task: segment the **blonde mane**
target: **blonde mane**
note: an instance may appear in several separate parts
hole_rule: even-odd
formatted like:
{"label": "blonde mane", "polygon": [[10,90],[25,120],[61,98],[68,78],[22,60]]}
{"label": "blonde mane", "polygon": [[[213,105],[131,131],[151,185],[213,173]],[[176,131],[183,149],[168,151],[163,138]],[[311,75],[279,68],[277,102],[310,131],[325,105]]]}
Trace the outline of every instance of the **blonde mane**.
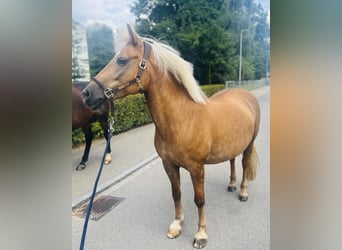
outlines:
{"label": "blonde mane", "polygon": [[206,95],[202,91],[200,87],[197,82],[193,76],[193,65],[180,57],[179,52],[170,46],[160,42],[154,40],[149,38],[141,38],[145,41],[151,44],[155,60],[155,64],[158,65],[159,69],[161,73],[167,75],[167,73],[172,74],[179,83],[183,85],[189,94],[192,99],[197,103],[206,103],[207,99]]}

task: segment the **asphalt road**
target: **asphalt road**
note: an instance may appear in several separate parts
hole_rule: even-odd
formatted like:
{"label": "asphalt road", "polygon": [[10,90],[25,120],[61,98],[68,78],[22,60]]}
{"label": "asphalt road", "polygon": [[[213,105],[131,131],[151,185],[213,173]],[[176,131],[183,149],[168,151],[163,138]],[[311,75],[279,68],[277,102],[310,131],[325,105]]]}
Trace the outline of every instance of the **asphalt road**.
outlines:
{"label": "asphalt road", "polygon": [[[193,237],[197,229],[197,209],[193,201],[193,191],[190,176],[185,170],[181,170],[182,197],[185,220],[182,233],[177,239],[168,239],[166,235],[168,228],[174,217],[174,211],[170,185],[159,158],[157,158],[116,184],[103,191],[100,195],[106,195],[125,198],[120,204],[97,221],[89,220],[85,249],[173,249],[177,250],[184,249],[193,249],[192,244]],[[238,198],[239,192],[229,193],[226,189],[229,178],[229,162],[206,166],[206,176],[205,183],[207,230],[209,238],[207,250],[216,249],[247,250],[270,249],[270,127],[270,110],[269,87],[263,87],[251,92],[258,97],[261,109],[261,124],[259,134],[256,140],[256,144],[260,163],[256,179],[248,184],[249,198],[247,202],[240,202]],[[72,249],[79,249],[84,219],[72,215]],[[145,128],[140,128],[140,133],[134,134],[135,143],[121,146],[133,149],[132,155],[139,154],[134,148],[139,145],[144,147],[146,156],[156,152],[146,146],[142,145],[143,141]],[[240,184],[242,173],[241,156],[236,160],[237,176]],[[87,185],[91,190],[93,182],[87,181]],[[148,144],[153,143],[153,134],[148,140]],[[153,125],[149,125],[147,131],[153,130]],[[73,182],[77,173],[73,171]],[[73,183],[73,189],[80,186]],[[94,171],[96,167],[88,167]],[[117,161],[121,155],[116,155]],[[80,175],[86,175],[85,171]]]}

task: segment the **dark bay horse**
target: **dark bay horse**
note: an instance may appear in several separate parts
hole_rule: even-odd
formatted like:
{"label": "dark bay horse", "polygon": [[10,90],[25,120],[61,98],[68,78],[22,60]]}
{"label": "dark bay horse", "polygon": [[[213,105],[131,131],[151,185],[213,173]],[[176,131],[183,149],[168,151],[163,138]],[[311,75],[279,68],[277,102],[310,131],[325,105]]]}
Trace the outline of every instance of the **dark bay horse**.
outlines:
{"label": "dark bay horse", "polygon": [[175,217],[169,228],[167,235],[170,238],[175,238],[180,235],[184,218],[181,200],[180,177],[180,167],[184,168],[190,173],[194,190],[194,200],[198,210],[198,230],[194,237],[193,247],[202,248],[207,245],[206,220],[204,209],[205,200],[204,191],[204,164],[213,164],[229,160],[231,164],[231,174],[228,191],[236,190],[235,157],[242,154],[243,173],[239,196],[241,201],[247,201],[248,196],[247,187],[248,180],[252,180],[256,178],[257,156],[254,142],[259,130],[260,116],[259,104],[254,96],[247,91],[241,89],[225,90],[218,92],[209,99],[204,95],[193,76],[193,68],[191,64],[181,58],[178,52],[171,47],[153,40],[139,37],[132,28],[128,25],[129,38],[126,44],[109,63],[89,84],[82,92],[85,101],[89,106],[96,108],[107,98],[119,98],[139,92],[144,92],[156,128],[154,142],[157,151],[162,160],[164,168],[170,180],[175,209]]}
{"label": "dark bay horse", "polygon": [[[81,170],[85,168],[87,162],[92,141],[93,135],[91,128],[91,122],[99,121],[104,133],[106,139],[108,142],[108,137],[107,133],[108,129],[109,103],[105,102],[97,109],[95,111],[87,106],[83,101],[81,94],[80,94],[83,89],[87,86],[88,82],[74,82],[72,85],[72,131],[81,127],[85,135],[86,143],[85,149],[82,158],[81,162],[77,165],[76,170]],[[109,164],[111,161],[111,149],[109,145],[105,160],[105,164]]]}

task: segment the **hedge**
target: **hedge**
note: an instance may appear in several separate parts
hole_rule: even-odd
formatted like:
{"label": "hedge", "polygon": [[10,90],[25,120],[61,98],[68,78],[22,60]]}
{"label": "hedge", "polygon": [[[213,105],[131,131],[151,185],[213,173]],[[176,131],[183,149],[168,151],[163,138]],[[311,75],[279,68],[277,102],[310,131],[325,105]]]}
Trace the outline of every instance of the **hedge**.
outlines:
{"label": "hedge", "polygon": [[[132,128],[144,125],[152,122],[152,119],[146,103],[146,100],[143,94],[137,94],[135,95],[127,96],[127,97],[115,100],[114,103],[115,108],[114,119],[114,135],[128,130]],[[83,132],[81,128],[72,132],[72,145],[74,146],[80,143],[85,143],[85,137]],[[94,122],[92,125],[92,131],[94,135],[94,138],[100,138],[104,136],[104,133],[101,127],[99,122]]]}
{"label": "hedge", "polygon": [[[120,99],[115,100],[115,110],[114,121],[115,119],[114,128],[114,135],[128,130],[132,128],[138,127],[152,122],[152,118],[147,106],[145,98],[143,94],[136,94]],[[209,97],[218,91],[224,89],[224,84],[211,84],[209,85],[202,85],[201,87],[204,93]],[[85,143],[85,138],[82,129],[78,129],[72,132],[72,145],[74,146],[80,143]],[[103,132],[99,122],[92,123],[92,130],[94,134],[94,138],[99,138],[103,137]]]}
{"label": "hedge", "polygon": [[202,85],[201,87],[204,93],[209,97],[216,93],[217,92],[225,88],[224,84],[211,84],[209,85]]}

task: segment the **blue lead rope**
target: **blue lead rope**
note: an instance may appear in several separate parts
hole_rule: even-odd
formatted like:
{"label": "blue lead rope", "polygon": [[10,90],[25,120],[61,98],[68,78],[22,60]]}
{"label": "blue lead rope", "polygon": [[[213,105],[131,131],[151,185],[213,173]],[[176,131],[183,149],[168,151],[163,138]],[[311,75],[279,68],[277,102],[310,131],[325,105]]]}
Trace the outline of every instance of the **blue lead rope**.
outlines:
{"label": "blue lead rope", "polygon": [[93,202],[96,192],[97,187],[100,177],[103,167],[105,158],[110,142],[110,141],[112,134],[109,130],[108,132],[108,138],[104,152],[101,163],[96,180],[94,186],[92,194],[90,198],[90,199],[87,212],[85,219],[81,241],[80,246],[80,250],[83,250],[84,248],[85,240],[87,229],[89,219],[92,208]]}

